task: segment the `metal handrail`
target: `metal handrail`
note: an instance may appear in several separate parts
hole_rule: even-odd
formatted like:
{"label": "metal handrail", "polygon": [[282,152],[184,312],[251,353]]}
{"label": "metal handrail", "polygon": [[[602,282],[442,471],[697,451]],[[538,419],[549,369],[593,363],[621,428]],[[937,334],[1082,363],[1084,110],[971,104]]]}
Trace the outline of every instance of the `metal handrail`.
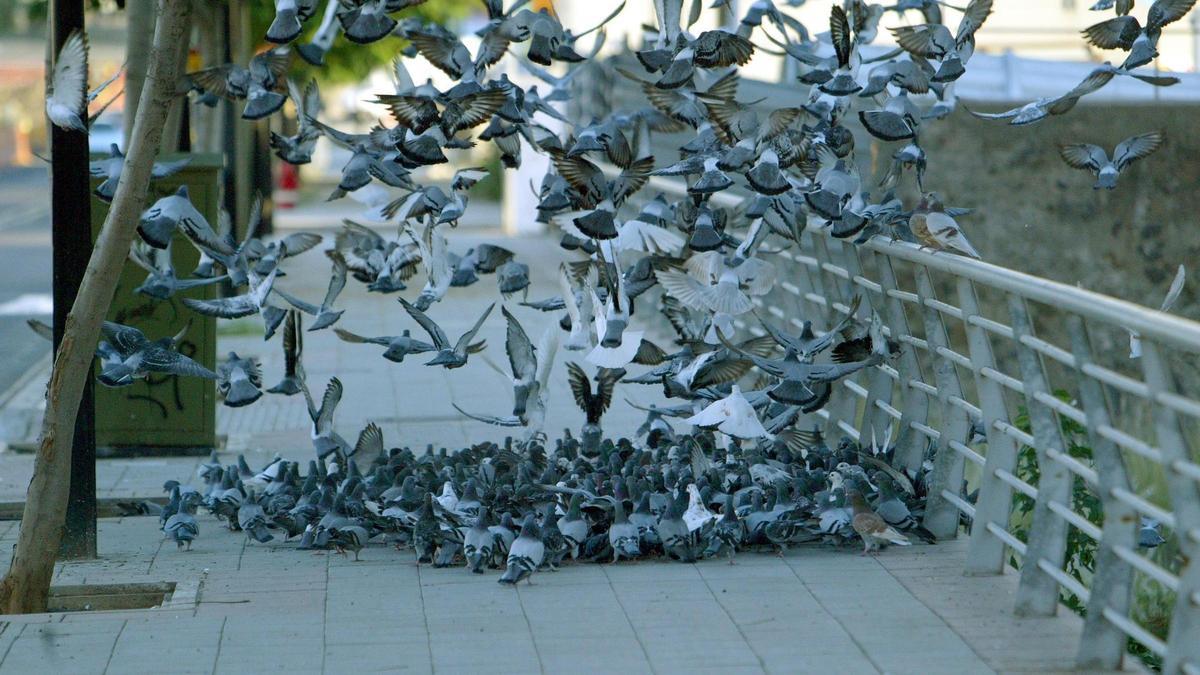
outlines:
{"label": "metal handrail", "polygon": [[[827,407],[818,413],[828,432],[860,439],[877,424],[901,423],[896,460],[918,468],[927,447],[934,447],[924,525],[943,538],[958,535],[958,512],[972,519],[966,572],[974,575],[1003,572],[1012,552],[1023,559],[1016,611],[1024,616],[1053,614],[1064,590],[1089,609],[1076,660],[1081,668],[1118,668],[1131,638],[1162,658],[1164,672],[1191,672],[1200,666],[1200,563],[1173,569],[1142,554],[1137,547],[1138,515],[1155,519],[1169,530],[1182,560],[1200,560],[1200,466],[1189,446],[1181,417],[1200,423],[1200,401],[1178,391],[1165,364],[1165,349],[1200,362],[1200,324],[1111,297],[984,262],[876,237],[858,246],[832,238],[826,229],[811,223],[793,248],[775,255],[781,270],[777,293],[792,298],[799,311],[787,312],[781,299],[757,303],[778,318],[793,323],[816,314],[848,311],[848,294],[859,293],[884,321],[886,332],[912,352],[897,365],[884,365],[843,381]],[[1086,323],[1142,334],[1142,380],[1093,361]],[[1177,595],[1169,633],[1159,637],[1131,617],[1135,574]],[[1125,467],[1131,458],[1155,463],[1167,478],[1170,506],[1164,507],[1139,494]],[[1096,566],[1082,581],[1065,570],[1066,537],[1069,526],[1097,543]],[[1116,415],[1108,402],[1120,395],[1149,410],[1153,428],[1136,433],[1137,421]],[[1028,300],[1038,304],[1037,316],[1069,327],[1070,343],[1066,348],[1047,336],[1035,336]],[[1086,429],[1094,455],[1090,460],[1071,455],[1062,435],[1063,420]],[[1009,324],[979,315],[978,287],[1007,297]],[[1105,522],[1095,523],[1072,507],[1075,481],[1102,501]],[[1036,486],[1020,477],[1017,462],[1020,447],[1035,449],[1041,477]],[[962,435],[966,419],[982,419],[988,438],[986,451],[971,449]],[[1014,494],[1035,504],[1024,542],[1014,527]],[[937,298],[931,272],[956,282],[959,304]],[[980,497],[974,505],[959,495],[967,463],[973,467]],[[687,187],[679,181],[651,178],[649,189],[681,196]],[[916,287],[902,287],[892,265],[909,265],[915,273]],[[737,208],[744,198],[722,192],[711,198],[717,206]],[[1033,429],[1021,430],[1015,413],[1026,408]],[[949,339],[950,326],[966,331],[967,341]],[[1063,387],[1079,398],[1064,402],[1053,393]],[[993,342],[1010,352],[997,357]],[[914,336],[910,321],[925,330]],[[738,320],[739,328],[761,331]],[[1048,364],[1060,374],[1051,380]]]}

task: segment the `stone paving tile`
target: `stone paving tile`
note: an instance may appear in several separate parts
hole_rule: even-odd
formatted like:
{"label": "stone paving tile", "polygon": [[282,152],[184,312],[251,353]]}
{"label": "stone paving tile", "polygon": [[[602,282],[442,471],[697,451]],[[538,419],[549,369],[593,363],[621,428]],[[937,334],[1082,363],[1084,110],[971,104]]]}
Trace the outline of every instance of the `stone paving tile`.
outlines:
{"label": "stone paving tile", "polygon": [[[514,589],[495,584],[496,573],[472,576],[461,569],[438,570],[414,565],[411,554],[373,543],[358,563],[334,554],[314,555],[294,550],[295,543],[246,544],[243,535],[226,532],[209,516],[201,516],[201,537],[192,553],[162,547],[152,518],[105,519],[101,522],[102,560],[61,564],[58,578],[73,581],[172,581],[199,586],[198,603],[154,610],[3,617],[0,622],[0,672],[26,672],[45,664],[66,672],[150,672],[167,661],[175,672],[340,672],[366,670],[397,672],[644,672],[981,673],[1059,665],[1071,656],[1080,623],[1072,617],[1016,621],[1002,604],[940,601],[955,613],[938,614],[940,590],[915,583],[910,558],[929,555],[918,549],[890,550],[877,558],[859,558],[852,549],[794,549],[783,556],[742,554],[734,565],[714,560],[692,565],[658,562],[568,566],[557,572],[535,574],[535,583]],[[964,559],[964,541],[936,546],[947,570]],[[1015,576],[985,579],[985,598],[989,586],[1012,588]]]}

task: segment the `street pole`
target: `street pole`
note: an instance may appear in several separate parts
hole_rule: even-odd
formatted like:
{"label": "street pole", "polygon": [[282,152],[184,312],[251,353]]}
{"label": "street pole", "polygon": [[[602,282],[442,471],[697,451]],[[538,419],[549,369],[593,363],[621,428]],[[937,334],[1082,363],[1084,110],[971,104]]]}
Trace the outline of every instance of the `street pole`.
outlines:
{"label": "street pole", "polygon": [[[51,202],[54,347],[56,352],[64,335],[66,319],[78,292],[92,252],[92,239],[90,210],[89,153],[87,134],[51,126]],[[60,556],[67,559],[96,558],[96,518],[94,404],[93,380],[89,377],[84,387],[76,422],[72,452],[69,499]],[[84,0],[51,0],[50,37],[54,58],[72,31],[84,29]]]}

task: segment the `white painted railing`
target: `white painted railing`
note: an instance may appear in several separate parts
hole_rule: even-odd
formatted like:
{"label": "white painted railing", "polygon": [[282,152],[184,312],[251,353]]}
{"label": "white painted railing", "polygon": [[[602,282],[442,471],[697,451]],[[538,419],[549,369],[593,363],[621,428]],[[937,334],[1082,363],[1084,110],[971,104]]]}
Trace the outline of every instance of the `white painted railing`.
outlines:
{"label": "white painted railing", "polygon": [[[810,225],[792,247],[777,254],[781,284],[759,305],[775,319],[799,326],[803,318],[828,325],[860,294],[862,319],[877,311],[891,337],[906,346],[899,360],[845,380],[820,415],[828,435],[847,435],[866,444],[898,424],[897,464],[913,471],[930,470],[924,525],[942,539],[960,536],[960,520],[970,520],[967,575],[1001,574],[1013,559],[1021,560],[1015,615],[1054,615],[1065,590],[1086,608],[1085,626],[1076,655],[1082,669],[1118,668],[1131,638],[1162,659],[1164,673],[1200,673],[1200,562],[1200,522],[1200,471],[1195,444],[1200,435],[1200,401],[1179,386],[1200,387],[1200,324],[1124,301],[982,262],[877,237],[860,246],[830,237],[826,229]],[[1138,547],[1142,516],[1159,522],[1167,542],[1153,550]],[[1094,564],[1067,558],[1069,530],[1094,544]],[[1162,599],[1158,632],[1141,617],[1148,597]],[[654,179],[645,193],[683,194],[681,183]],[[1142,358],[1128,357],[1128,328],[1141,333]],[[1080,504],[1090,496],[1099,502],[1103,516],[1080,514]],[[970,447],[972,422],[982,423],[987,442]],[[725,192],[713,198],[720,206],[737,207],[741,198]],[[1013,511],[1017,495],[1033,505],[1028,515]],[[1019,464],[1022,448],[1033,448],[1034,466]],[[965,497],[964,481],[979,493],[974,503]],[[1083,443],[1092,450],[1090,459],[1076,451]],[[1064,423],[1082,431],[1065,435]]]}

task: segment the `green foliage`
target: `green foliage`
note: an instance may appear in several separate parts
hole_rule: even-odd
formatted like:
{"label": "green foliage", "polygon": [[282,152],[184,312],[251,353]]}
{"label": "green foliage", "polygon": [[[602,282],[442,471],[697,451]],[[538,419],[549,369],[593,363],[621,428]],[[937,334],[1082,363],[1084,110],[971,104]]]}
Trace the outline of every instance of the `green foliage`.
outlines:
{"label": "green foliage", "polygon": [[[1064,564],[1064,571],[1086,586],[1094,573],[1098,543],[1073,525],[1068,530]],[[1070,508],[1097,527],[1102,527],[1104,518],[1103,503],[1082,478],[1073,474]],[[1087,466],[1093,466],[1093,449],[1088,445],[1086,428],[1072,420],[1060,416],[1061,435],[1068,454]],[[1035,500],[1022,493],[1014,493],[1010,531],[1022,541],[1028,540]],[[1019,449],[1016,476],[1035,487],[1039,485],[1040,471],[1036,449],[1031,446],[1023,446]],[[1161,659],[1146,647],[1133,639],[1128,639],[1127,651],[1152,669],[1161,670]],[[1086,606],[1079,597],[1065,589],[1060,589],[1060,602],[1080,616],[1086,616]],[[1135,598],[1135,611],[1151,606],[1161,607],[1162,599],[1147,593],[1147,589],[1138,586]],[[1031,433],[1031,422],[1026,408],[1021,408],[1014,424],[1024,432]],[[1165,637],[1169,622],[1151,623],[1145,626],[1159,637]],[[1054,393],[1055,397],[1065,402],[1071,402],[1070,394],[1061,390]],[[1012,566],[1019,569],[1021,562],[1014,556],[1009,559]]]}
{"label": "green foliage", "polygon": [[[322,83],[338,84],[361,82],[374,69],[389,64],[408,43],[399,37],[390,36],[368,45],[355,44],[339,34],[326,58],[325,66],[315,67],[299,58],[293,59],[291,75],[299,81],[307,81],[315,77]],[[482,8],[482,3],[477,0],[438,0],[407,9],[392,16],[398,20],[419,16],[423,20],[445,23],[460,19]],[[274,3],[265,1],[252,3],[251,24],[254,36],[264,35],[274,16]],[[294,44],[308,43],[319,26],[324,3],[318,6],[318,13],[305,23],[305,30]]]}

